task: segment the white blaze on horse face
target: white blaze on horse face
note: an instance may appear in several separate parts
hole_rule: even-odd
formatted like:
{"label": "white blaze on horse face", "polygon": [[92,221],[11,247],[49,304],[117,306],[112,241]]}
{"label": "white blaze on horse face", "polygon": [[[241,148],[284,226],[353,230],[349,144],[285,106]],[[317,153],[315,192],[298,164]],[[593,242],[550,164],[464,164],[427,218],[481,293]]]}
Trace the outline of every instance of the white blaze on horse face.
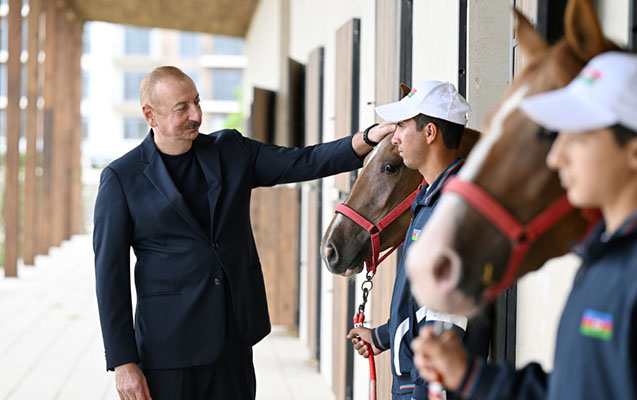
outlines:
{"label": "white blaze on horse face", "polygon": [[376,145],[371,152],[367,157],[365,165],[365,167],[371,163],[372,159],[376,156],[379,151],[380,145]]}
{"label": "white blaze on horse face", "polygon": [[[418,240],[409,249],[406,261],[406,270],[410,280],[412,292],[418,303],[438,311],[457,314],[474,314],[478,307],[474,300],[463,294],[458,288],[462,266],[461,258],[453,247],[454,239],[458,233],[458,210],[463,208],[463,200],[456,194],[446,193],[441,198]],[[525,84],[515,91],[512,96],[505,100],[494,116],[489,130],[474,148],[458,176],[464,180],[471,181],[476,177],[492,148],[502,135],[504,122],[517,107],[528,92],[529,87]]]}
{"label": "white blaze on horse face", "polygon": [[492,118],[489,129],[478,142],[476,146],[471,152],[465,164],[458,174],[458,177],[466,181],[472,181],[480,170],[486,158],[494,144],[499,140],[503,133],[503,125],[508,116],[517,108],[530,89],[528,85],[522,85],[507,99],[503,102],[501,106]]}

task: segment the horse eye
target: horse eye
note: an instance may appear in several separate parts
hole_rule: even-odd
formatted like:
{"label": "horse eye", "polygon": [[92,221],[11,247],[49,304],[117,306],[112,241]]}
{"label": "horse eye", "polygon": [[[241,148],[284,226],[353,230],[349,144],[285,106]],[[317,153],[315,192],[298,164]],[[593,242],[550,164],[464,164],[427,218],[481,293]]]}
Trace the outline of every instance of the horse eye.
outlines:
{"label": "horse eye", "polygon": [[398,166],[390,163],[385,163],[382,168],[382,172],[386,174],[392,174],[397,172],[398,170]]}
{"label": "horse eye", "polygon": [[537,138],[540,140],[552,142],[557,138],[558,132],[549,130],[545,128],[541,127],[537,132]]}

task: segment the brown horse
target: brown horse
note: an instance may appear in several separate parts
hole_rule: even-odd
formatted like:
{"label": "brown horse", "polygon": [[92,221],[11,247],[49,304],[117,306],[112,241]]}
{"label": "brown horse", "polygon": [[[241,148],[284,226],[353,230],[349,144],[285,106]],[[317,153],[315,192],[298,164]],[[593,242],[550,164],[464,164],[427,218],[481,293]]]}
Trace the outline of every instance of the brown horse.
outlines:
{"label": "brown horse", "polygon": [[[550,47],[519,12],[516,29],[519,46],[528,60],[527,66],[516,78],[504,96],[503,101],[487,120],[485,133],[454,182],[450,182],[429,222],[408,254],[407,270],[415,297],[421,303],[443,312],[473,314],[485,303],[491,300],[509,284],[527,272],[537,269],[548,259],[563,254],[570,243],[583,235],[590,224],[580,211],[571,208],[566,202],[556,174],[546,167],[545,160],[554,134],[549,135],[521,112],[518,105],[524,97],[566,86],[593,56],[618,47],[602,36],[600,25],[588,0],[569,0],[565,14],[565,38]],[[553,222],[543,218],[548,214],[557,215]]]}
{"label": "brown horse", "polygon": [[[422,175],[416,170],[409,169],[404,165],[396,145],[391,143],[392,135],[388,135],[368,156],[361,172],[344,203],[357,212],[368,221],[376,224],[414,191],[423,180]],[[321,255],[330,272],[337,274],[351,275],[361,272],[364,261],[369,259],[372,254],[372,249],[369,233],[351,220],[339,213],[334,216],[322,240],[321,247]],[[410,222],[411,211],[409,208],[380,233],[380,251],[393,247],[403,240]],[[460,146],[460,154],[465,157],[479,138],[479,132],[466,128]],[[410,88],[401,83],[402,97],[410,93]]]}

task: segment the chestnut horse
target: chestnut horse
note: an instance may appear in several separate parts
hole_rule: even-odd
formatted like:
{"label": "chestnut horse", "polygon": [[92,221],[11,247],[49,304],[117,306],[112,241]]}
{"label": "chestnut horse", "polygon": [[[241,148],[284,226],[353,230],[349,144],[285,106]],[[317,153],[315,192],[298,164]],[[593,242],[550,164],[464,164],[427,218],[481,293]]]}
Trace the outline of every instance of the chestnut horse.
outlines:
{"label": "chestnut horse", "polygon": [[539,268],[547,260],[564,253],[570,243],[583,236],[590,224],[580,211],[574,209],[568,204],[556,174],[546,167],[545,160],[555,133],[548,134],[522,113],[518,106],[524,97],[562,87],[572,80],[589,59],[600,53],[618,47],[602,36],[600,25],[588,0],[569,0],[565,13],[565,37],[551,48],[518,11],[516,32],[519,47],[529,61],[526,68],[517,75],[498,108],[487,118],[485,133],[454,181],[449,182],[434,213],[407,257],[407,271],[415,297],[422,304],[442,312],[471,315],[510,284],[526,273]]}
{"label": "chestnut horse", "polygon": [[[377,224],[418,188],[423,179],[422,175],[416,170],[410,169],[404,165],[396,145],[391,144],[393,134],[384,138],[368,156],[364,166],[344,203],[372,224]],[[372,247],[370,239],[370,233],[344,215],[337,213],[332,220],[321,242],[321,255],[329,271],[336,274],[351,275],[361,272],[364,262],[372,257]],[[379,233],[380,251],[390,248],[400,243],[404,238],[411,220],[411,210],[408,206],[402,214]],[[460,146],[460,155],[465,157],[479,138],[479,132],[466,128]],[[410,92],[410,88],[401,83],[402,98]]]}

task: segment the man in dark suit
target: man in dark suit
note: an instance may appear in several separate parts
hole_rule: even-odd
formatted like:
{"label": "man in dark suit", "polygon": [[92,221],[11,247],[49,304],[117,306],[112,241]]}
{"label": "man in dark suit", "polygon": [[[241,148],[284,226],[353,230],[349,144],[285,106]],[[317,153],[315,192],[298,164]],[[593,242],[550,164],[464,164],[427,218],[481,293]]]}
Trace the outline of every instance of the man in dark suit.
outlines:
{"label": "man in dark suit", "polygon": [[[224,130],[205,135],[198,132],[202,116],[197,88],[191,79],[176,67],[160,67],[147,74],[142,83],[140,93],[143,115],[152,129],[140,145],[104,169],[95,206],[94,241],[97,296],[108,370],[114,370],[119,397],[126,400],[157,399],[255,399],[256,382],[252,360],[252,346],[271,331],[262,272],[250,224],[249,205],[252,188],[313,179],[359,168],[363,158],[379,140],[396,128],[394,124],[384,123],[340,140],[304,148],[285,148],[248,139],[235,130]],[[134,324],[130,288],[130,247],[136,254],[135,277],[137,300]]]}

